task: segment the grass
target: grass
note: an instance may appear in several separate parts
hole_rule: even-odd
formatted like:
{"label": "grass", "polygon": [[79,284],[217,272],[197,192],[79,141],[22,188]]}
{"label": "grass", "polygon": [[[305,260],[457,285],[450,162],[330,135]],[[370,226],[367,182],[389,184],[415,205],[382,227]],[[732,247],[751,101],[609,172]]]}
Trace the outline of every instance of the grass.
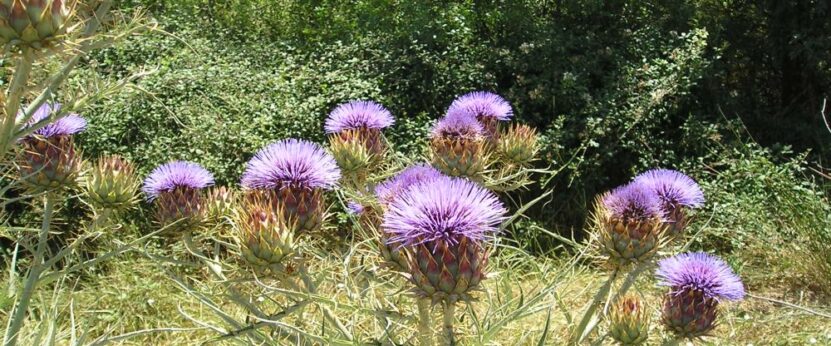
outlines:
{"label": "grass", "polygon": [[[214,300],[220,309],[244,325],[256,323],[256,319],[224,296],[228,289],[205,269],[161,263],[139,252],[133,252],[113,260],[104,271],[64,282],[55,289],[57,300],[45,289],[35,305],[52,304],[58,307],[56,333],[58,339],[70,340],[73,326],[77,334],[88,333],[87,342],[105,333],[111,337],[128,334],[117,342],[129,345],[215,344],[237,344],[231,339],[216,339],[233,328],[196,297],[199,292]],[[545,344],[562,344],[567,340],[570,321],[578,318],[605,278],[605,274],[595,266],[574,263],[570,258],[534,258],[516,249],[504,248],[491,261],[492,276],[487,280],[477,302],[458,308],[460,338],[463,344],[526,345],[537,344],[545,333]],[[322,314],[321,306],[331,309],[357,339],[374,344],[411,343],[416,324],[407,320],[416,315],[414,303],[404,291],[406,287],[402,279],[380,268],[367,242],[340,247],[344,252],[317,253],[310,266],[322,281],[315,302],[279,322],[303,329],[306,338],[337,335]],[[831,319],[763,299],[750,298],[741,303],[728,305],[722,311],[721,324],[707,344],[802,344],[831,342]],[[749,253],[761,260],[743,264],[741,272],[751,294],[787,302],[828,314],[829,297],[799,286],[801,273],[792,269],[786,258],[793,258],[794,252]],[[266,315],[292,304],[285,296],[273,292],[283,289],[293,291],[284,281],[263,278],[260,285],[246,279],[251,276],[230,258],[224,261],[231,286],[252,296],[252,300]],[[651,275],[642,275],[636,286],[647,305],[653,321],[658,321],[662,289],[654,285]],[[176,261],[192,261],[179,244],[146,247],[147,255],[177,254]],[[659,323],[653,323],[650,344],[659,343],[663,337]],[[51,320],[36,317],[26,331],[35,332]],[[263,333],[264,337],[280,344],[288,342],[277,334]],[[337,340],[320,339],[315,342],[333,343]],[[786,271],[793,273],[783,279],[781,273]],[[433,319],[441,319],[436,308]],[[295,294],[302,301],[303,294]]]}

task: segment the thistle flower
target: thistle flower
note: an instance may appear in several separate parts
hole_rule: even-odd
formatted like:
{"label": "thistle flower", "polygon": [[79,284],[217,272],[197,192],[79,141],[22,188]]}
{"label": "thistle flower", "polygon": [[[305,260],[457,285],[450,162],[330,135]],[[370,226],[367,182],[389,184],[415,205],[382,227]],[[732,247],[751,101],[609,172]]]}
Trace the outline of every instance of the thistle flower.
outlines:
{"label": "thistle flower", "polygon": [[495,138],[497,134],[497,125],[499,121],[507,121],[514,115],[511,106],[505,99],[498,95],[490,92],[482,91],[476,91],[461,96],[453,101],[447,112],[448,116],[462,115],[472,117],[482,123],[485,131],[485,135],[489,138]]}
{"label": "thistle flower", "polygon": [[202,221],[204,211],[202,189],[214,184],[214,179],[211,173],[198,164],[185,161],[175,161],[161,165],[154,169],[145,180],[142,189],[148,200],[156,205],[156,217],[158,222],[164,226],[181,219],[185,220],[179,225],[182,230],[196,225]]}
{"label": "thistle flower", "polygon": [[370,168],[380,163],[386,154],[386,146],[381,135],[382,130],[394,124],[394,119],[389,111],[381,105],[372,101],[352,101],[336,107],[330,114],[325,123],[325,132],[330,135],[330,147],[339,167],[342,169],[344,178],[355,188],[359,188],[363,186],[369,174]]}
{"label": "thistle flower", "polygon": [[450,303],[470,298],[469,293],[484,277],[484,270],[487,260],[487,252],[480,243],[490,234],[495,233],[506,212],[505,208],[494,194],[471,182],[463,179],[443,177],[415,184],[391,203],[385,215],[382,227],[388,234],[390,244],[400,244],[409,252],[411,281],[416,287],[417,294],[430,298],[435,302],[444,300]]}
{"label": "thistle flower", "polygon": [[[86,128],[86,120],[76,114],[68,114],[38,129],[21,140],[23,150],[19,160],[20,175],[24,183],[35,193],[52,190],[73,185],[81,168],[81,157],[76,151],[72,137]],[[39,107],[25,126],[30,127],[45,121],[49,116],[60,111],[61,105],[57,103],[53,104],[46,103]]]}
{"label": "thistle flower", "polygon": [[641,300],[635,296],[625,296],[611,309],[610,320],[609,336],[621,345],[626,346],[642,345],[646,342],[648,335],[650,320]]}
{"label": "thistle flower", "polygon": [[236,219],[235,225],[243,259],[258,272],[270,271],[274,273],[284,273],[291,258],[297,252],[297,245],[292,227],[287,222],[282,210],[275,207],[272,199],[274,191],[264,193],[254,194],[245,199],[235,215]]}
{"label": "thistle flower", "polygon": [[315,230],[321,227],[324,211],[322,192],[335,187],[340,177],[340,172],[333,157],[327,153],[317,144],[302,140],[288,139],[270,144],[258,152],[248,163],[241,182],[243,187],[250,190],[274,190],[278,195],[277,200],[282,206],[286,215],[299,230],[309,231]]}
{"label": "thistle flower", "polygon": [[692,179],[688,176],[678,171],[666,169],[654,169],[643,173],[636,177],[635,181],[650,187],[659,198],[661,202],[661,207],[670,225],[669,230],[673,236],[682,233],[688,222],[685,213],[685,208],[697,208],[703,205],[705,199],[702,191],[699,185]]}
{"label": "thistle flower", "polygon": [[424,163],[420,163],[409,167],[403,170],[393,177],[377,185],[374,191],[377,199],[383,205],[387,205],[413,185],[418,183],[435,179],[443,176],[443,174],[434,168]]}
{"label": "thistle flower", "polygon": [[74,1],[56,0],[5,0],[0,3],[0,45],[17,44],[31,47],[36,49],[47,48],[55,45],[66,32],[70,26],[68,22],[74,12]]}
{"label": "thistle flower", "polygon": [[484,130],[481,124],[472,116],[461,114],[447,116],[438,121],[431,131],[431,153],[433,165],[445,174],[452,176],[461,176],[479,180],[481,174],[484,170],[487,160],[486,150],[483,138]]}
{"label": "thistle flower", "polygon": [[362,215],[365,209],[365,207],[360,203],[356,201],[348,201],[347,204],[347,212],[352,215],[358,216]]}
{"label": "thistle flower", "polygon": [[651,257],[664,243],[664,221],[659,199],[643,184],[635,182],[617,188],[602,196],[598,201],[595,213],[595,221],[599,224],[602,252],[607,256],[611,265],[618,266],[645,261]]}
{"label": "thistle flower", "polygon": [[327,134],[332,134],[339,133],[345,130],[375,129],[382,130],[394,124],[394,119],[389,111],[381,105],[372,101],[353,101],[337,106],[330,114],[325,123],[325,130]]}
{"label": "thistle flower", "polygon": [[85,187],[86,193],[92,204],[101,209],[119,210],[123,210],[128,208],[136,202],[139,185],[139,181],[136,176],[134,166],[128,161],[117,155],[103,156],[92,169],[86,181]]}
{"label": "thistle flower", "polygon": [[744,298],[745,292],[741,280],[724,261],[714,256],[701,252],[677,255],[660,261],[656,273],[660,285],[671,287],[665,298],[662,319],[664,325],[679,338],[695,338],[708,335],[715,327],[718,311],[718,303],[722,301],[738,301]]}
{"label": "thistle flower", "polygon": [[[405,169],[393,177],[383,182],[375,187],[375,195],[382,208],[385,208],[397,198],[405,192],[412,186],[419,183],[433,180],[445,176],[440,172],[431,166],[422,163],[411,166]],[[405,272],[409,267],[409,263],[399,244],[389,242],[387,234],[383,232],[379,235],[378,244],[380,253],[385,265],[392,270],[400,272]]]}

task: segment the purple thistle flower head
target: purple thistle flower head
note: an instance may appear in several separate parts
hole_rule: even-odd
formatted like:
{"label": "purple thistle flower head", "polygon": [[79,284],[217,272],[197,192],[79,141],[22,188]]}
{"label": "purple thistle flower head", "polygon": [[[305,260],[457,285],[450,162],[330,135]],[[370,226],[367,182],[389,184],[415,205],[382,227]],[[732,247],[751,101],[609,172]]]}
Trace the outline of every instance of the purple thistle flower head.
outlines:
{"label": "purple thistle flower head", "polygon": [[333,188],[340,178],[340,171],[333,157],[318,144],[304,140],[292,139],[286,139],[271,144],[260,150],[248,163],[240,184],[247,189],[281,189],[286,187],[310,189],[320,188],[327,189]]}
{"label": "purple thistle flower head", "polygon": [[445,177],[440,177],[435,179],[418,183],[396,198],[390,205],[384,216],[382,227],[390,236],[387,243],[408,246],[424,243],[442,241],[448,244],[455,244],[465,237],[473,241],[482,241],[488,234],[497,232],[497,227],[505,218],[506,210],[495,194],[466,179]]}
{"label": "purple thistle flower head", "polygon": [[606,194],[602,199],[603,206],[611,213],[613,217],[620,218],[625,220],[640,221],[656,218],[664,220],[665,216],[662,210],[659,198],[645,185],[637,182],[633,182],[617,188]]}
{"label": "purple thistle flower head", "polygon": [[690,177],[678,171],[667,169],[652,169],[637,176],[633,181],[638,182],[650,187],[658,196],[666,207],[674,208],[680,206],[693,208],[700,207],[705,201],[704,195],[699,185]]}
{"label": "purple thistle flower head", "polygon": [[345,130],[362,129],[384,129],[394,124],[394,119],[390,111],[378,103],[371,101],[352,101],[347,103],[337,106],[330,114],[325,123],[325,130],[327,134],[338,133]]}
{"label": "purple thistle flower head", "polygon": [[388,203],[404,192],[410,187],[420,182],[432,180],[444,176],[443,174],[431,166],[423,163],[408,167],[393,177],[376,186],[375,191],[376,198],[383,204]]}
{"label": "purple thistle flower head", "polygon": [[461,96],[453,101],[447,112],[448,115],[457,114],[462,114],[474,117],[475,119],[490,118],[495,118],[496,120],[505,121],[509,120],[513,115],[512,107],[504,98],[494,93],[483,91],[476,91]]}
{"label": "purple thistle flower head", "polygon": [[721,300],[736,301],[743,299],[745,294],[744,287],[741,280],[724,261],[717,257],[703,252],[686,253],[663,259],[659,263],[656,273],[660,285],[671,287],[673,293],[678,293],[692,289],[702,291],[705,297]]}
{"label": "purple thistle flower head", "polygon": [[358,216],[362,214],[364,210],[364,206],[358,202],[353,200],[347,202],[347,212],[351,215],[353,215]]}
{"label": "purple thistle flower head", "polygon": [[458,113],[453,114],[448,114],[437,122],[433,127],[431,131],[431,138],[460,138],[471,139],[483,136],[485,132],[485,130],[481,123],[472,116],[468,114]]}
{"label": "purple thistle flower head", "polygon": [[164,192],[169,192],[179,188],[193,189],[198,190],[214,184],[214,176],[203,167],[196,163],[184,161],[174,161],[162,165],[154,169],[145,180],[142,190],[148,197],[148,200],[152,201]]}
{"label": "purple thistle flower head", "polygon": [[[34,134],[47,138],[68,135],[72,135],[84,131],[87,125],[87,121],[82,117],[73,113],[64,116],[57,120],[35,131]],[[59,112],[62,106],[60,103],[45,103],[36,110],[31,119],[27,122],[26,126],[32,126],[54,114]],[[22,117],[21,113],[18,117]]]}

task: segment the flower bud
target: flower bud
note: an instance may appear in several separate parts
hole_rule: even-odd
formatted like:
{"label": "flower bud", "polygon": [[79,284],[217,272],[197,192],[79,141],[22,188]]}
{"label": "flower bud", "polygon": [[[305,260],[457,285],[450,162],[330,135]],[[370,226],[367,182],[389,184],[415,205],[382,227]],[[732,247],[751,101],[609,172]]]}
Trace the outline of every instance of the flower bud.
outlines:
{"label": "flower bud", "polygon": [[342,173],[342,181],[344,181],[345,185],[360,189],[365,185],[371,169],[377,165],[380,157],[373,153],[366,140],[362,138],[359,131],[355,130],[345,130],[339,134],[330,136],[330,150]]}
{"label": "flower bud", "polygon": [[233,210],[236,206],[237,199],[237,195],[235,191],[225,186],[213,187],[208,190],[205,203],[206,207],[206,218],[212,223],[221,223],[223,217],[230,216]]}
{"label": "flower bud", "polygon": [[642,345],[647,341],[650,321],[648,316],[640,299],[633,296],[627,296],[620,300],[611,310],[609,336],[621,345],[628,346]]}
{"label": "flower bud", "polygon": [[116,155],[102,157],[89,173],[85,183],[86,193],[93,205],[101,209],[122,210],[126,209],[133,205],[137,200],[137,194],[139,182],[135,174],[135,170],[133,165],[121,157]]}
{"label": "flower bud", "polygon": [[535,129],[525,125],[516,125],[511,127],[497,140],[497,151],[500,158],[508,164],[513,164],[521,166],[525,166],[535,159],[538,149],[538,138]]}
{"label": "flower bud", "polygon": [[74,14],[73,2],[64,0],[6,0],[0,2],[0,45],[5,45],[10,43],[28,46],[37,49],[52,47],[59,42],[70,26],[68,21]]}
{"label": "flower bud", "polygon": [[290,259],[296,252],[295,234],[292,227],[286,221],[281,209],[275,209],[274,202],[264,195],[250,195],[243,203],[242,207],[238,209],[235,224],[241,253],[244,260],[258,272],[264,272],[269,270],[276,273],[284,272],[285,267]]}

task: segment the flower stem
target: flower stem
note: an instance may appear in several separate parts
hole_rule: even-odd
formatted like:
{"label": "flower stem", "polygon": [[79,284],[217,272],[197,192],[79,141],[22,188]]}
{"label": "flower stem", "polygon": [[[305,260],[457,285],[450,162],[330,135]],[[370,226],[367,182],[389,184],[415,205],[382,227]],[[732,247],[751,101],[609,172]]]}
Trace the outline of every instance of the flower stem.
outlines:
{"label": "flower stem", "polygon": [[[335,316],[330,309],[326,307],[321,305],[320,308],[323,313],[325,318],[331,322],[349,341],[353,340],[353,336],[345,326]],[[301,279],[306,287],[307,292],[313,294],[317,294],[317,287],[312,279],[309,274],[305,264],[299,264],[299,274]]]}
{"label": "flower stem", "polygon": [[44,269],[43,263],[47,247],[48,235],[53,213],[55,199],[51,194],[47,194],[45,198],[45,203],[42,224],[39,234],[37,246],[32,265],[27,275],[23,290],[18,300],[14,311],[9,321],[4,338],[3,344],[6,346],[16,345],[18,336],[23,324],[32,297],[36,286]]}
{"label": "flower stem", "polygon": [[445,345],[451,346],[456,344],[454,329],[455,315],[455,303],[445,303],[443,309],[444,309],[443,324],[443,334],[445,342]]}
{"label": "flower stem", "polygon": [[25,47],[17,65],[9,87],[7,91],[4,110],[5,114],[0,127],[0,157],[4,156],[14,143],[13,136],[18,113],[20,108],[21,100],[23,96],[27,85],[34,60],[34,54],[31,48]]}
{"label": "flower stem", "polygon": [[609,275],[610,276],[594,297],[592,303],[587,309],[582,318],[579,325],[573,330],[571,344],[577,345],[586,337],[593,328],[589,326],[594,317],[597,310],[603,302],[610,292],[612,285],[617,277],[619,271],[616,267]]}
{"label": "flower stem", "polygon": [[420,345],[425,346],[434,346],[433,336],[431,311],[432,313],[431,303],[430,299],[421,298],[417,298],[417,304],[419,316],[419,325],[418,323],[419,333]]}

